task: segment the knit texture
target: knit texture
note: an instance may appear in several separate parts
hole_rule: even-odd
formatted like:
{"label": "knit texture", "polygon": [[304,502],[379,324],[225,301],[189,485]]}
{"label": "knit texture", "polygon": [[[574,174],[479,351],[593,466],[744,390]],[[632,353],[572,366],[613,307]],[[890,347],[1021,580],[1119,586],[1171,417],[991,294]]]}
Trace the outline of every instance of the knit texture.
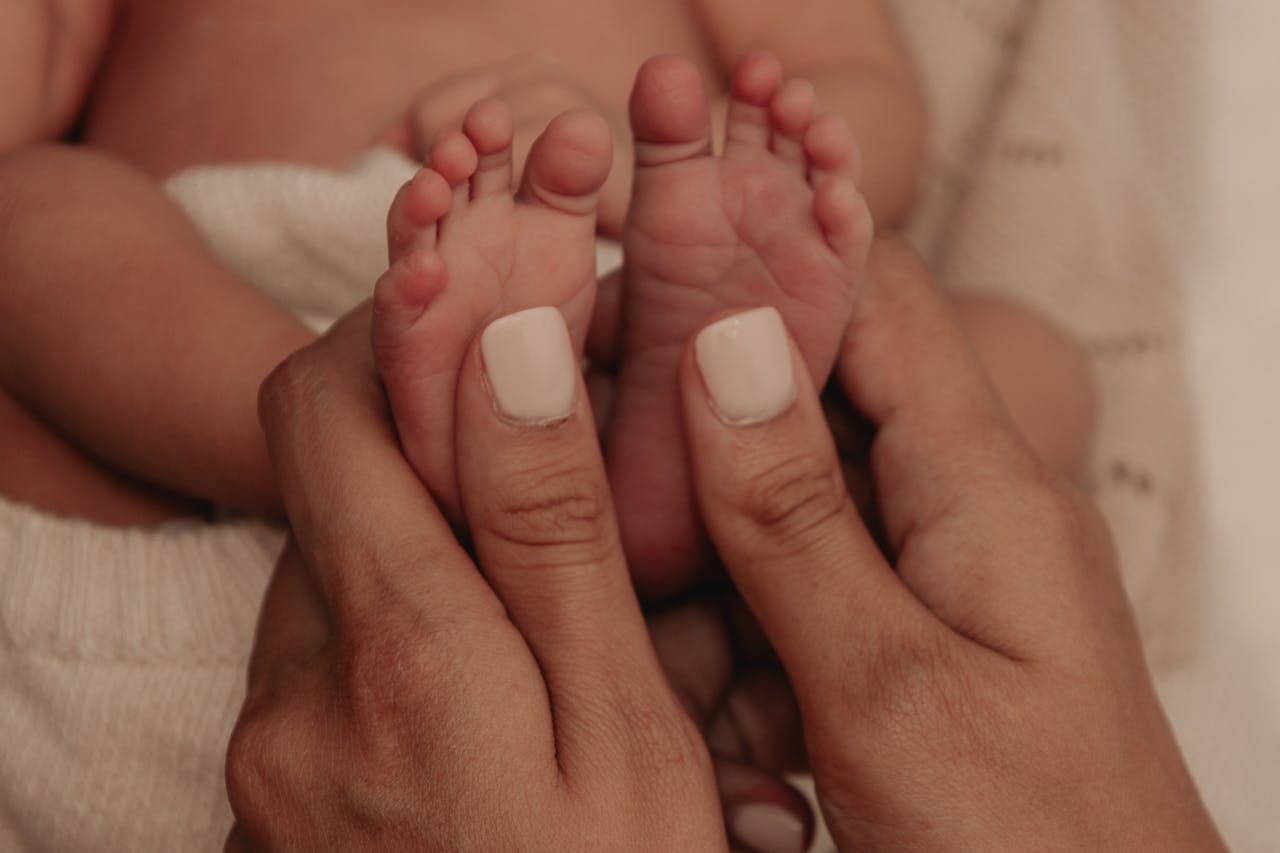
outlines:
{"label": "knit texture", "polygon": [[0,500],[0,851],[181,851],[215,849],[231,825],[222,783],[222,751],[240,704],[257,609],[272,562],[282,543],[282,532],[253,522],[173,524],[153,530],[115,528],[56,518]]}

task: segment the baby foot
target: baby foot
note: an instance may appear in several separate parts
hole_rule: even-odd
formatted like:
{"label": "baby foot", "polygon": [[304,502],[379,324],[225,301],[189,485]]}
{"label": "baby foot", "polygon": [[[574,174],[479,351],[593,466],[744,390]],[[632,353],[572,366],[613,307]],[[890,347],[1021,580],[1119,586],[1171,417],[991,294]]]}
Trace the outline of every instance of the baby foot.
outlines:
{"label": "baby foot", "polygon": [[607,123],[593,112],[571,111],[554,118],[531,148],[519,190],[512,196],[512,117],[507,105],[492,99],[479,102],[467,114],[462,131],[446,134],[432,147],[427,165],[400,189],[388,213],[389,268],[374,288],[373,347],[405,454],[447,514],[457,520],[459,510],[454,462],[454,404],[456,375],[472,337],[493,318],[534,306],[556,306],[563,312],[577,350],[581,353],[593,305],[596,286],[594,240],[597,197],[611,166],[612,146]]}
{"label": "baby foot", "polygon": [[625,546],[639,588],[651,594],[666,594],[688,584],[708,552],[690,484],[676,380],[682,349],[696,330],[715,314],[731,308],[772,305],[781,312],[819,387],[827,380],[850,314],[852,296],[871,238],[871,217],[854,181],[856,147],[844,123],[836,117],[817,118],[813,86],[802,80],[782,81],[782,68],[774,56],[758,52],[745,58],[734,71],[723,155],[713,155],[707,100],[700,75],[691,63],[668,56],[650,60],[639,72],[629,105],[637,155],[632,203],[624,235],[626,265],[622,324],[622,365],[607,434],[608,463]]}

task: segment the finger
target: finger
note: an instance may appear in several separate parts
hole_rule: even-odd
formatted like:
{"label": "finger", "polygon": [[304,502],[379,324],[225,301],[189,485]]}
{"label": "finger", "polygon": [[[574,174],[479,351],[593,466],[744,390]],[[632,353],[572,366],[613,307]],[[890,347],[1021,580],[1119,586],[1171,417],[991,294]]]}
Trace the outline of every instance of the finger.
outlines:
{"label": "finger", "polygon": [[734,654],[722,604],[708,600],[687,603],[649,617],[649,630],[657,656],[673,689],[691,716],[703,726],[713,757],[725,821],[738,851],[802,851],[807,849],[812,830],[812,812],[806,800],[777,774],[799,766],[803,755],[798,711],[785,679],[775,672],[755,672],[733,684]]}
{"label": "finger", "polygon": [[[1026,454],[1015,452],[1013,436],[999,404],[976,359],[922,265],[908,249],[888,240],[877,240],[864,296],[858,303],[841,355],[838,378],[855,407],[873,422],[882,442],[886,437],[917,449],[915,453],[894,455],[913,467],[911,482],[919,487],[926,471],[940,500],[948,500],[959,490],[970,490],[976,462],[996,464],[999,476],[1026,473]],[[898,542],[907,519],[889,520],[891,535]]]}
{"label": "finger", "polygon": [[332,788],[334,768],[343,765],[334,758],[344,745],[342,737],[335,737],[333,703],[347,700],[333,683],[331,666],[315,666],[293,671],[287,685],[267,696],[247,696],[226,745],[224,777],[227,801],[236,821],[228,849],[243,850],[315,849],[314,823],[305,819],[319,796]]}
{"label": "finger", "polygon": [[682,713],[663,681],[628,577],[591,412],[566,325],[557,308],[529,309],[494,321],[482,334],[466,360],[459,379],[457,437],[460,493],[480,565],[537,659],[545,677],[556,719],[558,754],[564,762],[599,760],[579,744],[599,744],[617,736],[619,704],[641,697],[667,707],[674,721]]}
{"label": "finger", "polygon": [[781,772],[802,770],[806,764],[799,709],[789,683],[781,671],[764,669],[739,674],[724,694],[716,713],[706,728],[706,737],[713,754],[731,757],[766,771]]}
{"label": "finger", "polygon": [[811,844],[814,827],[813,813],[809,803],[801,793],[778,777],[746,764],[718,757],[715,761],[717,786],[720,793],[726,828],[734,850],[746,853],[804,853]]}
{"label": "finger", "polygon": [[267,686],[281,670],[300,665],[313,658],[327,640],[329,629],[323,603],[313,581],[307,573],[296,544],[290,540],[280,558],[267,588],[260,611],[248,668],[248,688],[251,695]]}
{"label": "finger", "polygon": [[877,646],[919,626],[917,606],[885,562],[860,520],[846,489],[836,453],[806,367],[800,360],[776,309],[764,308],[733,315],[705,327],[685,351],[681,374],[686,431],[699,507],[720,558],[771,641],[800,696],[801,704],[840,683],[848,670],[840,660],[874,655]]}
{"label": "finger", "polygon": [[393,605],[456,622],[459,611],[501,620],[501,609],[401,453],[374,368],[370,337],[370,313],[367,306],[343,319],[320,340],[286,360],[264,383],[260,396],[260,413],[283,501],[298,545],[337,630],[363,624],[375,629]]}
{"label": "finger", "polygon": [[[1074,578],[1062,568],[1079,555],[1082,543],[1107,539],[1086,534],[1096,519],[1064,485],[1056,482],[1021,440],[926,270],[911,251],[898,242],[879,240],[873,250],[867,280],[840,357],[838,371],[846,395],[877,429],[871,451],[872,470],[888,545],[900,557],[897,568],[904,581],[929,608],[959,632],[1002,650],[1029,649],[1057,635]],[[1083,555],[1083,565],[1104,565],[1106,554]]]}
{"label": "finger", "polygon": [[708,600],[688,603],[647,617],[650,637],[661,666],[671,687],[692,718],[704,729],[711,752],[771,771],[789,771],[803,768],[805,761],[798,708],[786,677],[775,668],[757,668],[739,673],[740,659],[726,619],[730,618],[721,602]]}
{"label": "finger", "polygon": [[704,730],[717,715],[734,673],[734,653],[722,606],[710,600],[688,603],[648,616],[648,628],[652,644],[660,664],[672,689],[691,717]]}

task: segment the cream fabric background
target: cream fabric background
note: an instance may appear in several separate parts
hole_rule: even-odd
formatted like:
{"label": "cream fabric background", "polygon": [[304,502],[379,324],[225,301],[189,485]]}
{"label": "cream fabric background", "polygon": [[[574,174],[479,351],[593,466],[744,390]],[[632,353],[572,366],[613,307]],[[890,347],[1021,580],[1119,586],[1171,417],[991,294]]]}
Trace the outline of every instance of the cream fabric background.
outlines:
{"label": "cream fabric background", "polygon": [[[1030,300],[1090,342],[1108,405],[1094,471],[1094,490],[1120,538],[1126,573],[1160,691],[1194,774],[1232,850],[1274,850],[1280,835],[1280,619],[1280,527],[1274,520],[1275,496],[1280,489],[1280,393],[1273,374],[1280,365],[1280,253],[1274,225],[1280,194],[1280,58],[1273,49],[1280,32],[1280,5],[1264,0],[897,0],[907,19],[931,13],[981,22],[1005,46],[1019,10],[1025,17],[1006,69],[969,63],[970,73],[991,73],[990,126],[960,135],[971,147],[936,150],[930,192],[954,184],[955,208],[917,225],[916,236],[951,286],[991,287]],[[920,54],[925,64],[945,61],[951,38]],[[953,106],[939,110],[943,133],[957,133]],[[956,97],[955,83],[932,81],[936,96]],[[930,35],[913,20],[917,40]]]}
{"label": "cream fabric background", "polygon": [[1200,5],[1190,65],[1199,67],[1199,114],[1191,132],[1201,141],[1199,158],[1186,169],[1197,177],[1194,211],[1175,253],[1183,276],[1206,514],[1204,627],[1198,655],[1182,671],[1161,677],[1158,685],[1202,790],[1234,851],[1270,851],[1280,845],[1280,591],[1280,528],[1275,515],[1280,489],[1280,379],[1280,243],[1275,235],[1280,198],[1280,65],[1280,4],[1267,0],[1206,0]]}

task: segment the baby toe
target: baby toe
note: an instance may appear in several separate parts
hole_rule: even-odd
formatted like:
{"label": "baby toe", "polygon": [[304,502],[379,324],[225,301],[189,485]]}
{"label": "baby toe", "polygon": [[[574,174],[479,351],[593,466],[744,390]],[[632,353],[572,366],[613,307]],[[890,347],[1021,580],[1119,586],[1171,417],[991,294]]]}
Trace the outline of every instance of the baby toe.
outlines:
{"label": "baby toe", "polygon": [[462,131],[451,131],[442,135],[433,145],[429,153],[428,164],[443,177],[452,189],[452,198],[449,214],[455,214],[466,207],[471,195],[469,183],[478,166],[479,156],[470,139]]}
{"label": "baby toe", "polygon": [[726,155],[732,155],[738,151],[768,149],[772,135],[769,107],[782,82],[782,67],[780,61],[771,53],[764,51],[753,51],[742,59],[733,72],[727,116],[725,149]]}
{"label": "baby toe", "polygon": [[844,175],[825,181],[814,192],[814,215],[823,230],[828,245],[848,268],[857,271],[863,267],[873,234],[873,221],[865,200],[850,176]]}
{"label": "baby toe", "polygon": [[768,106],[772,128],[771,149],[779,159],[794,166],[796,171],[803,173],[806,167],[807,159],[803,143],[806,132],[812,123],[817,105],[816,92],[812,83],[803,79],[793,79],[785,82],[778,90]]}
{"label": "baby toe", "polygon": [[658,56],[647,61],[638,72],[629,100],[630,121],[633,130],[636,164],[638,168],[662,165],[709,154],[711,150],[711,137],[709,109],[702,77],[696,66],[684,59],[672,56]]}
{"label": "baby toe", "polygon": [[477,167],[470,183],[470,195],[471,199],[509,195],[512,190],[512,145],[514,132],[513,117],[507,104],[497,99],[486,99],[476,103],[470,110],[464,120],[463,130],[477,154]]}
{"label": "baby toe", "polygon": [[435,245],[437,225],[440,218],[448,211],[452,201],[452,189],[444,178],[433,169],[424,168],[400,188],[393,200],[387,215],[387,234],[389,263],[394,264],[409,252],[418,249],[430,249]]}
{"label": "baby toe", "polygon": [[525,168],[520,195],[521,201],[542,206],[565,213],[585,216],[595,214],[599,191],[608,176],[612,161],[613,146],[607,122],[596,113],[586,110],[573,110],[556,117],[532,146]]}
{"label": "baby toe", "polygon": [[854,138],[844,119],[834,114],[828,114],[814,120],[804,134],[803,145],[808,161],[812,184],[816,187],[830,177],[849,177],[856,183],[860,181],[861,173],[860,155]]}
{"label": "baby toe", "polygon": [[458,367],[473,330],[463,299],[452,298],[446,286],[446,263],[435,251],[413,252],[389,268],[376,284],[373,299],[372,341],[375,358],[405,456],[446,514],[456,521],[460,514],[453,463],[454,391]]}

